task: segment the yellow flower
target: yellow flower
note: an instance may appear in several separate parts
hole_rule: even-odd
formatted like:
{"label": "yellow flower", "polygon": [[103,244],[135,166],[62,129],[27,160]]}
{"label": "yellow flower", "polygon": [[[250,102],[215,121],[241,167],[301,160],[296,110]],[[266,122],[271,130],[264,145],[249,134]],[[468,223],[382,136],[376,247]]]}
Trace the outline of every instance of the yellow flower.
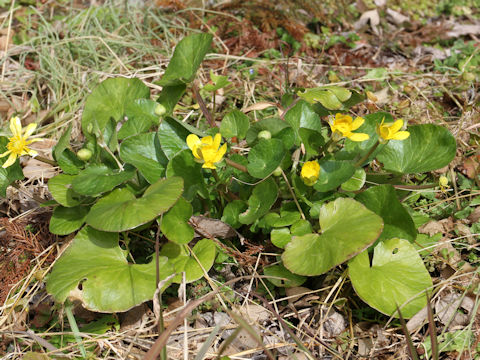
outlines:
{"label": "yellow flower", "polygon": [[407,131],[399,131],[403,126],[403,120],[401,119],[396,120],[394,123],[388,124],[384,124],[384,118],[381,123],[382,124],[377,124],[377,128],[376,130],[379,137],[380,142],[385,142],[389,140],[403,140],[407,139],[411,134]]}
{"label": "yellow flower", "polygon": [[25,129],[22,129],[21,122],[19,117],[12,117],[10,121],[10,129],[13,135],[13,136],[9,138],[9,142],[7,145],[7,151],[1,154],[0,153],[0,158],[10,155],[2,166],[4,169],[14,164],[17,158],[23,155],[29,155],[33,157],[37,155],[37,152],[33,150],[28,147],[31,143],[44,140],[42,139],[35,139],[27,140],[32,134],[36,128],[37,125],[34,123],[29,124]]}
{"label": "yellow flower", "polygon": [[188,135],[186,141],[188,146],[191,150],[195,158],[199,160],[204,162],[202,168],[216,169],[215,163],[221,161],[227,149],[227,145],[223,144],[220,148],[221,136],[218,132],[213,139],[212,136],[207,136],[200,139],[197,135],[193,134]]}
{"label": "yellow flower", "polygon": [[343,114],[338,113],[335,115],[335,119],[330,119],[329,123],[334,136],[342,135],[339,137],[346,137],[353,141],[359,142],[364,141],[369,139],[369,135],[365,133],[353,133],[353,131],[359,128],[363,124],[365,120],[360,117],[356,117],[354,121],[351,116]]}
{"label": "yellow flower", "polygon": [[313,161],[308,161],[304,163],[301,170],[301,174],[300,174],[303,181],[307,186],[313,186],[316,182],[318,179],[320,171],[320,167],[319,163],[315,160]]}
{"label": "yellow flower", "polygon": [[449,181],[447,177],[442,175],[439,179],[439,184],[441,192],[446,193],[448,188],[449,188]]}

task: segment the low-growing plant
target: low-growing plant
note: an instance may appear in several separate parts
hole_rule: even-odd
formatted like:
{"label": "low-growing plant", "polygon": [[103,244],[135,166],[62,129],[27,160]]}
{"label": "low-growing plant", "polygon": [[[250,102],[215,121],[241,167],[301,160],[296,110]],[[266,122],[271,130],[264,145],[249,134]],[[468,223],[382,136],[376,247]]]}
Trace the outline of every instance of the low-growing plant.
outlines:
{"label": "low-growing plant", "polygon": [[[60,303],[71,297],[81,300],[87,309],[102,312],[124,311],[153,297],[160,279],[166,288],[173,282],[194,282],[214,265],[217,238],[196,239],[190,219],[196,213],[219,219],[251,238],[270,241],[278,250],[278,263],[263,270],[276,287],[300,286],[310,276],[319,276],[344,263],[356,293],[370,306],[385,314],[396,316],[397,306],[407,319],[426,305],[426,294],[432,287],[432,279],[414,245],[417,231],[411,216],[399,200],[401,192],[413,186],[403,181],[403,175],[425,173],[445,166],[454,158],[456,147],[454,137],[447,129],[433,124],[411,125],[382,111],[355,118],[348,114],[350,108],[364,99],[357,91],[334,86],[295,90],[283,97],[278,116],[263,118],[255,122],[238,109],[232,109],[224,115],[219,127],[201,123],[198,128],[173,118],[174,107],[186,91],[211,44],[212,35],[195,33],[179,42],[159,84],[163,88],[158,98],[152,101],[149,88],[137,78],[109,78],[99,84],[86,99],[81,121],[85,142],[77,153],[70,149],[71,128],[67,129],[53,149],[53,157],[62,172],[47,182],[54,201],[45,204],[54,207],[49,229],[53,234],[66,235],[77,232],[72,242],[55,264],[47,279],[47,290]],[[0,190],[5,197],[5,187],[24,177],[17,157],[32,154],[28,146],[33,127],[22,130],[18,119],[12,119],[12,138],[0,137],[0,146],[6,149],[0,180]],[[213,93],[228,83],[226,78],[212,76],[212,84],[204,89]],[[140,243],[148,251],[142,262],[133,255]],[[152,244],[155,240],[163,245],[156,255]]]}

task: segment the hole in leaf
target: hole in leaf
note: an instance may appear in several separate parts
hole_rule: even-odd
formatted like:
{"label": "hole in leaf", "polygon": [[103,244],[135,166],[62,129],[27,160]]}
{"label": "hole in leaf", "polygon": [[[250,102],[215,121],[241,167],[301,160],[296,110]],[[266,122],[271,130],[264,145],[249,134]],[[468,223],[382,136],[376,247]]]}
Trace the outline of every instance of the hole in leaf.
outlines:
{"label": "hole in leaf", "polygon": [[397,254],[399,250],[400,249],[397,248],[393,249],[392,254]]}

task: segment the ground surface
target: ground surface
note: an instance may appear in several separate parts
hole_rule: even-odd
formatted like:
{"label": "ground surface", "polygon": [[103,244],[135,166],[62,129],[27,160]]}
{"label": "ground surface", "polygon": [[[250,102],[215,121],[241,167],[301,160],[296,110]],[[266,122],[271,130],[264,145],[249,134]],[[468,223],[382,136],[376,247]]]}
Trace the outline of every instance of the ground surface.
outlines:
{"label": "ground surface", "polygon": [[[480,217],[479,83],[480,75],[480,4],[478,0],[406,1],[280,1],[274,6],[267,0],[214,2],[161,0],[151,3],[131,2],[92,4],[82,2],[51,1],[35,3],[0,0],[0,32],[1,70],[0,115],[4,135],[8,133],[7,119],[18,113],[24,124],[38,122],[40,135],[51,140],[42,142],[40,150],[47,157],[68,123],[73,125],[73,150],[81,144],[80,117],[85,97],[100,80],[119,75],[139,77],[156,95],[161,88],[157,84],[178,40],[195,31],[214,33],[214,51],[208,54],[197,76],[201,84],[208,82],[210,70],[227,76],[234,85],[216,96],[217,114],[232,106],[254,113],[255,118],[269,115],[268,104],[278,104],[287,87],[313,87],[332,82],[369,94],[368,99],[352,110],[359,115],[378,110],[387,111],[411,124],[433,123],[445,126],[454,134],[458,145],[457,155],[450,165],[426,176],[431,180],[445,174],[451,181],[447,192],[414,192],[403,204],[431,218],[419,231],[438,239],[425,261],[437,287],[433,300],[442,359],[479,359],[480,319],[477,314]],[[235,283],[229,307],[250,321],[253,330],[278,359],[310,358],[296,346],[291,334],[298,336],[316,359],[345,358],[408,359],[406,339],[399,323],[375,311],[357,299],[339,269],[302,287],[263,293],[270,303],[253,298],[252,291],[263,287],[255,277],[272,258],[266,255],[271,249],[251,238],[236,250],[230,249],[231,264],[215,266],[209,276],[229,280],[241,276],[252,277]],[[81,358],[61,305],[55,304],[46,293],[42,280],[68,239],[57,238],[48,232],[49,209],[38,207],[31,194],[49,199],[46,183],[57,170],[34,160],[21,160],[26,178],[17,188],[10,187],[1,202],[0,263],[0,353],[6,359],[48,359],[39,354],[60,347],[65,358]],[[220,310],[220,303],[214,297],[197,308],[168,339],[168,354],[172,359],[195,358],[211,333],[214,337],[204,358],[213,359],[220,348],[233,359],[267,358],[261,346],[244,329],[226,342],[237,326],[232,316]],[[141,359],[157,337],[151,303],[122,314],[109,315],[92,313],[75,307],[75,316],[83,332],[89,333],[84,342],[91,357],[110,359]],[[427,315],[407,323],[418,354],[425,356],[429,350]],[[203,116],[189,90],[174,113],[177,118],[199,123]],[[181,289],[165,294],[167,326],[183,306]],[[205,279],[186,288],[187,299],[211,292]],[[292,325],[292,334],[286,332],[276,314]],[[427,179],[421,177],[409,179],[419,184]]]}

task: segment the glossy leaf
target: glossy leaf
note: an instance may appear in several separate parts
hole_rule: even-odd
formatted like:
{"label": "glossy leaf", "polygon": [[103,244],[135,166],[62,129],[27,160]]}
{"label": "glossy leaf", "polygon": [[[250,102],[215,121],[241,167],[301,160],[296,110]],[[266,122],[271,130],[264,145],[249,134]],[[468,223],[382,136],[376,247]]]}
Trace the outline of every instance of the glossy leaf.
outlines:
{"label": "glossy leaf", "polygon": [[50,232],[57,235],[67,235],[77,230],[82,227],[85,222],[86,215],[88,214],[89,208],[85,206],[67,207],[59,206],[54,209],[52,216],[50,220],[49,227]]}
{"label": "glossy leaf", "polygon": [[377,160],[384,164],[385,170],[400,173],[420,173],[430,171],[441,168],[449,164],[451,160],[455,157],[456,149],[455,137],[445,128],[441,126],[430,124],[409,126],[407,129],[410,133],[410,137],[405,140],[391,140],[388,143],[377,156]]}
{"label": "glossy leaf", "polygon": [[181,98],[185,92],[186,88],[186,84],[182,84],[171,86],[164,86],[156,102],[164,106],[166,110],[165,116],[171,116],[176,105]]}
{"label": "glossy leaf", "polygon": [[125,107],[125,116],[127,119],[118,132],[118,139],[122,139],[148,131],[153,126],[159,124],[159,117],[155,113],[155,109],[158,103],[152,100],[142,98],[126,104]]}
{"label": "glossy leaf", "polygon": [[[156,287],[155,259],[147,264],[128,264],[127,255],[120,247],[118,241],[118,234],[101,232],[89,227],[84,227],[76,236],[64,253],[56,262],[47,280],[47,290],[58,302],[62,303],[70,296],[81,301],[83,306],[88,310],[102,312],[122,312],[153,298]],[[173,268],[166,257],[161,256],[159,260],[160,279],[163,279],[173,273]],[[81,289],[77,288],[81,283]]]}
{"label": "glossy leaf", "polygon": [[190,203],[181,197],[172,208],[163,215],[161,223],[161,231],[168,240],[180,245],[189,243],[194,237],[194,229],[187,223],[194,212]]}
{"label": "glossy leaf", "polygon": [[360,168],[355,170],[355,172],[352,177],[341,185],[342,190],[351,192],[353,191],[357,191],[361,189],[365,183],[366,179],[366,174],[364,168]]}
{"label": "glossy leaf", "polygon": [[313,186],[316,191],[322,192],[326,192],[335,189],[343,183],[352,177],[355,172],[355,168],[350,162],[346,161],[327,161],[320,163],[320,170],[319,177],[317,181]]}
{"label": "glossy leaf", "polygon": [[398,305],[404,318],[410,318],[422,309],[426,304],[426,291],[432,288],[432,280],[420,257],[412,244],[405,240],[395,238],[381,242],[375,247],[371,267],[368,252],[364,251],[349,262],[349,275],[356,293],[370,306],[387,315],[398,317],[396,310]]}
{"label": "glossy leaf", "polygon": [[75,176],[60,174],[48,180],[48,188],[54,199],[60,204],[65,207],[73,207],[79,205],[81,201],[82,196],[74,191],[71,185],[73,180]]}
{"label": "glossy leaf", "polygon": [[87,224],[99,230],[105,231],[118,232],[132,229],[148,222],[159,216],[172,207],[181,195],[183,188],[183,182],[181,178],[175,177],[165,179],[161,179],[147,188],[142,197],[138,198],[126,188],[119,188],[99,200],[91,209],[86,220]]}
{"label": "glossy leaf", "polygon": [[220,127],[220,132],[224,138],[228,138],[237,137],[238,140],[244,139],[250,126],[250,120],[245,114],[238,110],[234,109],[225,116],[222,121]]}
{"label": "glossy leaf", "polygon": [[176,46],[168,66],[164,74],[159,82],[160,86],[175,86],[190,82],[194,79],[197,70],[210,48],[213,37],[212,34],[202,33],[200,34],[192,34],[182,39]]}
{"label": "glossy leaf", "polygon": [[159,141],[156,133],[145,133],[132,136],[123,141],[120,147],[120,158],[125,162],[131,164],[136,167],[149,183],[153,183],[164,176],[168,161],[165,155],[161,149]]}
{"label": "glossy leaf", "polygon": [[256,185],[252,192],[252,193],[248,200],[248,206],[247,210],[239,215],[239,222],[243,224],[252,224],[256,220],[267,213],[277,198],[278,193],[278,189],[276,183],[272,178],[268,178],[268,179]]}
{"label": "glossy leaf", "polygon": [[[296,139],[296,144],[299,145],[300,141],[305,143],[308,139],[308,135],[304,140],[305,135],[313,132],[317,134],[321,132],[322,126],[320,118],[306,101],[300,101],[285,113],[284,119],[292,128],[294,130]],[[303,136],[299,133],[300,129],[307,129],[312,130],[312,132],[308,132]]]}
{"label": "glossy leaf", "polygon": [[284,121],[280,119],[276,118],[267,118],[253,124],[247,132],[246,136],[246,140],[249,145],[253,145],[254,143],[258,141],[258,134],[262,131],[266,130],[271,133],[271,137],[277,139],[281,140],[283,144],[285,149],[290,149],[295,142],[295,135],[293,129]]}
{"label": "glossy leaf", "polygon": [[285,150],[281,141],[277,139],[268,139],[270,140],[261,139],[249,152],[247,169],[250,175],[260,179],[268,176],[279,166],[285,155]]}
{"label": "glossy leaf", "polygon": [[64,150],[69,148],[70,144],[70,140],[72,128],[72,124],[70,124],[65,131],[58,140],[56,145],[53,148],[52,154],[54,159],[57,160],[59,159]]}
{"label": "glossy leaf", "polygon": [[312,276],[323,274],[332,268],[346,261],[367,248],[377,239],[381,232],[383,227],[382,219],[357,201],[347,198],[340,198],[332,202],[323,205],[320,211],[320,222],[321,234],[309,234],[301,236],[294,236],[286,246],[282,257],[285,267],[294,273],[301,275]]}
{"label": "glossy leaf", "polygon": [[414,223],[411,217],[407,211],[399,201],[394,188],[390,185],[378,185],[370,188],[358,194],[355,199],[365,205],[370,210],[382,217],[384,224],[384,229],[378,241],[389,239],[396,237],[406,239],[413,242],[418,234]]}
{"label": "glossy leaf", "polygon": [[107,79],[100,83],[88,96],[86,100],[82,116],[82,130],[85,135],[92,134],[103,134],[108,122],[112,119],[116,122],[122,121],[125,114],[125,106],[129,103],[142,98],[148,99],[150,96],[150,90],[143,82],[135,78],[128,78],[118,77]]}
{"label": "glossy leaf", "polygon": [[190,133],[188,130],[173,119],[168,117],[164,118],[159,127],[158,136],[160,143],[161,148],[166,156],[169,160],[173,158],[177,153],[184,149],[188,149],[186,142],[186,138]]}
{"label": "glossy leaf", "polygon": [[95,196],[111,190],[122,183],[131,179],[135,174],[135,170],[125,168],[124,171],[113,170],[104,165],[98,165],[91,165],[72,179],[72,187],[75,192],[82,195],[91,196]]}

